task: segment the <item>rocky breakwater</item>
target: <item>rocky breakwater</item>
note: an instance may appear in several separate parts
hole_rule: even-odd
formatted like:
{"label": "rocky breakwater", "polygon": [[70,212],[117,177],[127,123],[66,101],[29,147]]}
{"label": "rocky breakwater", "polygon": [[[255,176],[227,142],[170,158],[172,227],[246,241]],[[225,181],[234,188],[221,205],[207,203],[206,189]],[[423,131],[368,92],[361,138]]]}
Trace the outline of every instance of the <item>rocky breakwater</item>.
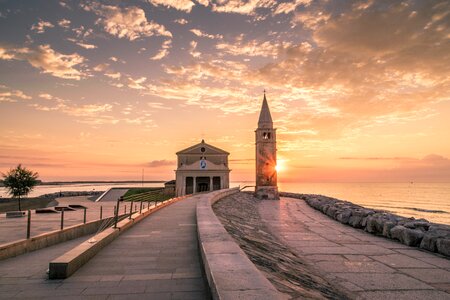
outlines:
{"label": "rocky breakwater", "polygon": [[362,229],[369,233],[400,241],[402,243],[409,246],[413,246],[450,257],[450,226],[441,224],[432,223],[424,219],[409,218],[396,215],[382,210],[370,209],[345,201],[320,195],[299,194],[291,193],[280,193],[281,196],[301,199],[305,201],[312,207],[322,212],[332,218],[342,223],[357,228]]}
{"label": "rocky breakwater", "polygon": [[61,191],[63,192],[58,192],[47,194],[42,195],[37,198],[51,198],[66,197],[85,196],[98,196],[104,193],[104,191]]}

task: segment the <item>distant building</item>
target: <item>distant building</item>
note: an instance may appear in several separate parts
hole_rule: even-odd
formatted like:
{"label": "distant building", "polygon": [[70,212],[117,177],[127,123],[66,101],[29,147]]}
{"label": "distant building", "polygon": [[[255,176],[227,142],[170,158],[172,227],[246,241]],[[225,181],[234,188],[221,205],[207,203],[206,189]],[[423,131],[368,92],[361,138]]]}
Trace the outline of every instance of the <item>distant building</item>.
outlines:
{"label": "distant building", "polygon": [[228,159],[229,153],[206,143],[202,140],[200,143],[183,150],[176,153],[177,157],[176,184],[176,195],[179,196],[201,192],[210,191],[229,188],[229,172],[231,171],[228,166]]}
{"label": "distant building", "polygon": [[255,196],[260,199],[265,199],[278,200],[279,198],[277,183],[277,175],[276,166],[277,162],[276,155],[276,129],[273,128],[273,123],[270,112],[265,93],[264,94],[263,101],[258,123],[258,127],[255,132],[256,140],[256,179]]}
{"label": "distant building", "polygon": [[164,185],[164,193],[170,195],[175,195],[176,184],[176,180],[170,180],[172,181],[165,182]]}

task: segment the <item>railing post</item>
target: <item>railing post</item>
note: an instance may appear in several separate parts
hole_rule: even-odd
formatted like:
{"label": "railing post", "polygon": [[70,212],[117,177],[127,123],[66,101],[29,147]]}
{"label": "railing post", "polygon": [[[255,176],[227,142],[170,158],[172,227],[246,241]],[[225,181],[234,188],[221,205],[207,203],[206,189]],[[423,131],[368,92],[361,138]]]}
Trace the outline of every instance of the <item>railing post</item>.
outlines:
{"label": "railing post", "polygon": [[124,210],[124,214],[126,214],[126,210],[127,206],[125,203]]}
{"label": "railing post", "polygon": [[84,214],[83,219],[83,223],[86,224],[86,212],[87,208],[84,208]]}
{"label": "railing post", "polygon": [[140,215],[142,213],[142,209],[143,203],[144,202],[140,201]]}
{"label": "railing post", "polygon": [[114,214],[115,221],[114,224],[114,228],[117,228],[118,217],[119,211],[120,198],[118,198],[116,206],[113,208],[115,209]]}
{"label": "railing post", "polygon": [[130,209],[129,218],[130,219],[131,219],[133,206],[133,201],[131,201]]}
{"label": "railing post", "polygon": [[100,206],[100,220],[102,220],[102,216],[103,214],[102,210],[102,206]]}
{"label": "railing post", "polygon": [[31,221],[31,212],[32,211],[28,210],[27,223],[27,232],[26,234],[28,240],[30,237]]}
{"label": "railing post", "polygon": [[62,208],[61,213],[60,229],[63,230],[64,226],[64,208]]}

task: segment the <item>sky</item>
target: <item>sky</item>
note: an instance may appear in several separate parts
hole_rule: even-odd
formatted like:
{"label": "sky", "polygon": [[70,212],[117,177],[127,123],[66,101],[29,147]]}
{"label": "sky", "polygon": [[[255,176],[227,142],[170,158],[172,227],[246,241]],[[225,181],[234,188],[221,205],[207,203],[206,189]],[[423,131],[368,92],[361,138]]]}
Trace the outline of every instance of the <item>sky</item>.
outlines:
{"label": "sky", "polygon": [[4,172],[20,163],[39,173],[42,180],[141,180],[142,169],[146,180],[169,180],[174,178],[176,152],[202,141],[230,152],[231,181],[254,180],[255,131],[265,89],[277,133],[279,180],[286,182],[450,182],[450,2],[446,0],[408,1],[300,0],[286,1],[264,0],[162,0],[100,1],[2,0],[0,4],[0,171]]}

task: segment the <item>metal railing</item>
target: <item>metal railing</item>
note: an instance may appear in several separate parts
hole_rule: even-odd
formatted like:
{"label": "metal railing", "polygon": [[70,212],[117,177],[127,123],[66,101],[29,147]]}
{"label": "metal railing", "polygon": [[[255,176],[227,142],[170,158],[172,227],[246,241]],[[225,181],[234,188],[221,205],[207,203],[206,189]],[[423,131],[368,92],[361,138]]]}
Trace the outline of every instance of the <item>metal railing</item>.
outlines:
{"label": "metal railing", "polygon": [[[120,197],[114,207],[112,217],[105,219],[98,228],[97,233],[102,231],[109,227],[113,226],[117,229],[117,223],[127,217],[131,219],[133,214],[137,212],[142,213],[143,209],[147,208],[147,211],[152,206],[157,206],[162,202],[174,198],[174,195],[171,195],[162,193],[163,189],[147,192],[126,197]],[[27,215],[26,238],[31,239],[32,221],[31,210],[28,210]],[[69,211],[62,208],[60,212],[59,229],[63,230],[65,226],[65,217]],[[83,219],[82,223],[86,224],[87,220],[86,207],[83,207]],[[99,213],[99,220],[103,220],[103,206],[100,206]],[[123,214],[119,213],[123,206]]]}
{"label": "metal railing", "polygon": [[[30,239],[31,238],[32,226],[32,210],[27,210],[26,234],[26,239]],[[68,212],[74,209],[66,210],[63,206],[60,211],[59,225],[59,229],[62,230],[65,228],[65,221],[66,221],[65,217],[66,217]],[[86,224],[87,222],[87,207],[83,207],[81,208],[83,211],[82,222],[78,223],[79,224]],[[99,215],[99,219],[97,220],[102,220],[103,218],[103,206],[100,206]],[[114,208],[113,217],[114,215],[115,210]]]}

